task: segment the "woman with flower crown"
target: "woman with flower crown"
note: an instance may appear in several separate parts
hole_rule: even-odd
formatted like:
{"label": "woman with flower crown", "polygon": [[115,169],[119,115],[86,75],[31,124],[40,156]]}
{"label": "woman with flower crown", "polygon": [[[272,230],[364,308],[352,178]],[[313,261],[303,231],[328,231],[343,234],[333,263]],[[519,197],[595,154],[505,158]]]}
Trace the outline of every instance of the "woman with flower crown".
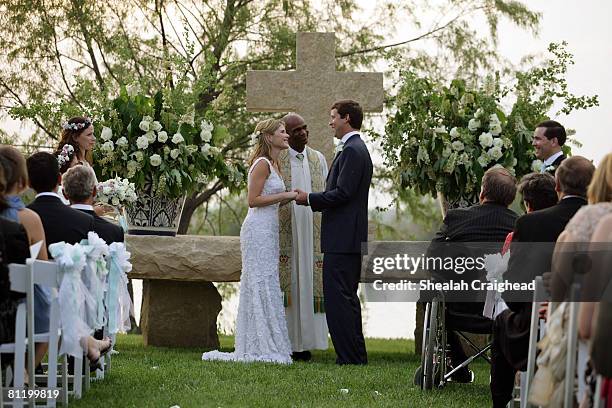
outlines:
{"label": "woman with flower crown", "polygon": [[202,360],[216,360],[250,362],[268,362],[290,364],[292,351],[285,316],[282,294],[279,281],[279,230],[278,207],[295,200],[297,192],[285,192],[285,185],[278,166],[278,158],[280,151],[288,148],[288,137],[282,120],[268,119],[257,124],[255,131],[255,151],[251,159],[248,177],[248,213],[241,227],[240,236],[242,259],[242,267],[239,304],[235,335],[235,352],[225,353],[216,350],[202,354]]}

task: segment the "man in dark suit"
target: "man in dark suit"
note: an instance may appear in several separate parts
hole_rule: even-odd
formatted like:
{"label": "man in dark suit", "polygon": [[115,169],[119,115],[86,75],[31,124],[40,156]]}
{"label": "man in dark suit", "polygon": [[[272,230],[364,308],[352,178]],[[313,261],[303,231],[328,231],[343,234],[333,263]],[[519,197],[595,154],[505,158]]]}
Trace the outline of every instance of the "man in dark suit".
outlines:
{"label": "man in dark suit", "polygon": [[324,301],[329,331],[337,356],[336,364],[367,364],[367,354],[362,330],[361,307],[357,294],[362,260],[361,247],[363,243],[367,243],[368,221],[368,197],[373,168],[369,152],[358,131],[361,127],[363,116],[362,108],[357,102],[350,100],[341,100],[332,105],[330,126],[334,129],[335,137],[340,140],[327,178],[325,191],[307,194],[299,189],[296,203],[304,205],[309,204],[313,211],[322,211],[321,232],[321,249],[324,254],[323,275]]}
{"label": "man in dark suit", "polygon": [[94,231],[94,220],[92,216],[73,209],[64,204],[57,193],[61,179],[57,159],[54,155],[46,152],[38,152],[30,156],[27,160],[27,165],[30,185],[37,194],[35,199],[28,207],[40,216],[45,232],[46,246],[63,241],[70,244],[77,243],[86,238],[89,231]]}
{"label": "man in dark suit", "polygon": [[541,172],[548,172],[554,176],[556,170],[561,163],[566,157],[562,151],[562,147],[565,143],[567,137],[565,129],[559,122],[548,120],[537,125],[534,134],[532,144],[534,146],[536,157],[543,162]]}
{"label": "man in dark suit", "polygon": [[[563,161],[556,171],[555,181],[559,202],[554,206],[523,215],[517,220],[514,231],[508,268],[504,275],[505,279],[512,282],[531,282],[539,275],[550,270],[554,244],[566,225],[580,207],[587,204],[586,191],[595,170],[593,164],[583,157],[575,156]],[[525,370],[527,361],[529,333],[532,303],[524,300],[525,294],[507,292],[502,295],[509,309],[501,313],[495,320],[492,352],[491,381],[491,390],[494,407],[505,407],[512,395],[516,370]]]}
{"label": "man in dark suit", "polygon": [[109,245],[114,242],[124,242],[124,233],[122,228],[112,223],[97,215],[92,207],[97,193],[96,178],[92,169],[87,166],[75,166],[67,171],[63,177],[63,190],[64,194],[69,200],[72,208],[88,214],[94,218],[94,226],[93,231]]}
{"label": "man in dark suit", "polygon": [[[479,204],[468,208],[461,208],[449,210],[440,229],[436,234],[428,251],[428,256],[437,256],[444,257],[452,254],[446,253],[447,243],[491,243],[500,250],[507,234],[511,232],[517,217],[516,213],[508,208],[515,198],[516,192],[516,180],[505,168],[497,167],[486,171],[482,179]],[[467,359],[457,335],[449,329],[447,336],[450,350],[451,366],[456,367]],[[449,310],[468,315],[482,316],[484,302],[447,302],[446,305]],[[467,366],[453,373],[452,380],[458,382],[473,382],[473,374]],[[474,274],[467,274],[459,275],[445,271],[445,276],[440,276],[446,280],[454,279],[471,280],[481,277]],[[471,257],[481,256],[476,249],[470,253]],[[490,250],[482,249],[489,254]]]}

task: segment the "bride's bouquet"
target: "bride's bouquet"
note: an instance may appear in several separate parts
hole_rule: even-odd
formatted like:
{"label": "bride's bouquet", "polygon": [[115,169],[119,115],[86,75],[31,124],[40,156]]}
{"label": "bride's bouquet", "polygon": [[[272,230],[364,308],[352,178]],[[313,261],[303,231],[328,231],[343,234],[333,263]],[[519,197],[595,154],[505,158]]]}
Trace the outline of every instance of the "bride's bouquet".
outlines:
{"label": "bride's bouquet", "polygon": [[116,207],[121,207],[134,202],[138,199],[135,190],[135,185],[127,180],[118,177],[99,183],[97,186],[97,199],[103,203]]}

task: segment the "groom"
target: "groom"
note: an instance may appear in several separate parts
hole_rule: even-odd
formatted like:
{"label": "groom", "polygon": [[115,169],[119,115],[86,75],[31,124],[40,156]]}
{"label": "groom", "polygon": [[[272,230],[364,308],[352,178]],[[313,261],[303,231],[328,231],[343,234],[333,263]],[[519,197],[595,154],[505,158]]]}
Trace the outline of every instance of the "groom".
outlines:
{"label": "groom", "polygon": [[326,182],[325,192],[308,193],[298,189],[297,204],[310,205],[312,211],[322,211],[321,238],[321,249],[324,254],[323,269],[323,280],[324,302],[329,330],[337,356],[336,364],[367,364],[367,354],[362,330],[361,309],[357,291],[360,277],[361,261],[361,244],[367,242],[368,220],[368,197],[373,168],[369,153],[358,132],[362,124],[363,114],[362,108],[357,102],[350,100],[342,100],[334,103],[331,109],[330,127],[334,130],[336,138],[340,140]]}

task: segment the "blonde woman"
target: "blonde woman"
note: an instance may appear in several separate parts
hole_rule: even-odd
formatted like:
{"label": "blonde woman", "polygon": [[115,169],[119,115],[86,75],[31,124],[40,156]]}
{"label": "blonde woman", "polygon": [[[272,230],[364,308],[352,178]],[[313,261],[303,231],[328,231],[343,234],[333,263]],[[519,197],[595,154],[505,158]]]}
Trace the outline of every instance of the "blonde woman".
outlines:
{"label": "blonde woman", "polygon": [[255,150],[251,159],[248,177],[248,213],[242,225],[240,235],[242,258],[242,270],[240,288],[240,296],[235,337],[235,351],[231,353],[222,353],[216,350],[202,354],[202,360],[218,360],[252,362],[257,361],[290,364],[292,350],[288,335],[278,269],[279,255],[279,235],[278,206],[295,200],[297,192],[287,192],[278,168],[278,158],[280,151],[288,148],[288,137],[282,120],[268,119],[257,124],[255,131]]}

